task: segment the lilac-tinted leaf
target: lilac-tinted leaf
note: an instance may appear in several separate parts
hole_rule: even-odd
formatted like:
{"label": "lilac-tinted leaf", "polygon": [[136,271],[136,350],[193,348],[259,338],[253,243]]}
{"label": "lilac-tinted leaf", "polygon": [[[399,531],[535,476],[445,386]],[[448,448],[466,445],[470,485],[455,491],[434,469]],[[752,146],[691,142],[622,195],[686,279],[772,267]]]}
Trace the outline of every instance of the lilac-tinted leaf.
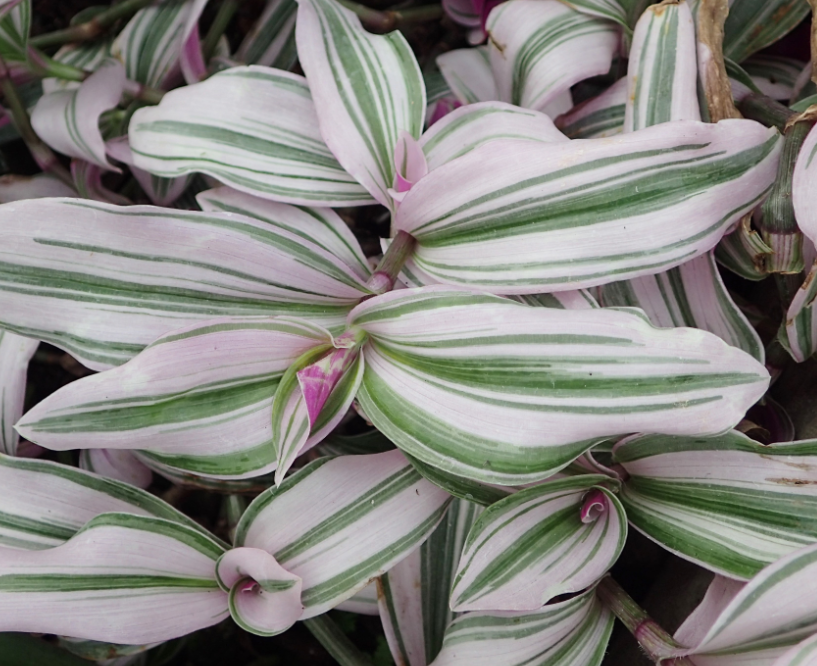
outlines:
{"label": "lilac-tinted leaf", "polygon": [[15,456],[19,437],[12,427],[23,413],[26,384],[26,375],[29,361],[37,349],[39,340],[19,336],[0,329],[0,452]]}
{"label": "lilac-tinted leaf", "polygon": [[169,206],[179,198],[187,187],[190,181],[190,176],[183,176],[176,178],[165,178],[153,175],[144,170],[134,166],[134,159],[127,136],[121,136],[106,142],[106,152],[113,159],[127,165],[135,178],[152,203],[158,206]]}
{"label": "lilac-tinted leaf", "polygon": [[771,97],[776,100],[786,102],[794,96],[794,87],[800,74],[806,64],[795,59],[782,56],[768,55],[754,55],[742,63],[743,68],[750,74],[756,86],[760,89],[761,93]]}
{"label": "lilac-tinted leaf", "polygon": [[792,183],[792,197],[797,223],[802,232],[813,242],[817,242],[817,190],[814,186],[817,176],[817,128],[812,128],[802,146],[794,168]]}
{"label": "lilac-tinted leaf", "polygon": [[296,0],[268,0],[264,11],[242,42],[236,54],[236,58],[248,64],[256,64],[289,70],[297,59],[295,43],[295,27],[297,8]]}
{"label": "lilac-tinted leaf", "polygon": [[555,119],[555,124],[568,138],[579,139],[602,138],[619,134],[623,131],[625,111],[625,103],[628,97],[628,77],[618,80],[604,92],[576,106],[568,112]]}
{"label": "lilac-tinted leaf", "polygon": [[71,174],[78,194],[82,198],[119,205],[129,205],[133,203],[128,198],[110,190],[102,182],[103,169],[97,165],[81,159],[74,159],[71,163]]}
{"label": "lilac-tinted leaf", "polygon": [[488,101],[499,100],[499,95],[491,66],[488,47],[477,47],[449,51],[437,57],[436,62],[449,87],[453,93],[462,104],[469,104]]}
{"label": "lilac-tinted leaf", "polygon": [[32,176],[5,175],[0,177],[0,203],[7,203],[21,200],[48,197],[70,197],[78,195],[73,189],[57,178],[49,174],[42,173]]}
{"label": "lilac-tinted leaf", "polygon": [[795,294],[786,314],[785,325],[786,337],[792,357],[798,362],[804,362],[817,351],[817,308],[815,308],[815,299],[817,299],[817,262],[810,267],[805,279]]}
{"label": "lilac-tinted leaf", "polygon": [[151,470],[142,463],[129,450],[109,449],[83,449],[80,453],[80,468],[100,475],[109,478],[124,482],[139,488],[149,488],[153,478]]}

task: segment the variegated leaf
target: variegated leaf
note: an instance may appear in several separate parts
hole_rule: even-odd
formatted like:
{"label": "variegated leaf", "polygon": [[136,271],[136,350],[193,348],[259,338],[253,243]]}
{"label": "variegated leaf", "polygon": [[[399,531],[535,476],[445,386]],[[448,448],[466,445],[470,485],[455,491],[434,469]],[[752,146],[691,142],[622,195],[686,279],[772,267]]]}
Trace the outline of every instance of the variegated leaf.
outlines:
{"label": "variegated leaf", "polygon": [[19,336],[0,329],[0,453],[15,455],[19,437],[12,427],[23,413],[26,384],[26,375],[29,361],[37,349],[39,340]]}
{"label": "variegated leaf", "polygon": [[119,205],[133,205],[132,201],[124,196],[107,188],[102,182],[103,168],[82,159],[73,159],[71,163],[71,174],[76,191],[80,198]]}
{"label": "variegated leaf", "polygon": [[357,239],[339,215],[329,208],[312,208],[291,206],[256,197],[227,187],[222,187],[198,193],[196,201],[204,211],[237,214],[266,222],[277,228],[285,229],[321,247],[341,260],[363,280],[367,280],[371,275],[371,270]]}
{"label": "variegated leaf", "polygon": [[75,190],[54,176],[44,173],[40,173],[32,176],[22,176],[8,174],[0,177],[0,203],[8,203],[28,199],[51,197],[75,197],[77,194]]}
{"label": "variegated leaf", "polygon": [[446,632],[442,650],[431,666],[495,666],[500,663],[504,666],[527,666],[532,663],[541,666],[600,666],[613,628],[614,616],[598,600],[592,590],[568,600],[546,606],[540,610],[528,613],[498,613],[476,612],[467,613],[454,620]]}
{"label": "variegated leaf", "polygon": [[236,54],[237,59],[246,63],[273,67],[288,71],[297,60],[295,38],[295,27],[297,4],[295,0],[268,0],[264,11],[242,42]]}
{"label": "variegated leaf", "polygon": [[27,48],[31,24],[32,0],[22,0],[21,2],[9,3],[0,10],[0,59],[6,63],[25,63],[27,59]]}
{"label": "variegated leaf", "polygon": [[795,293],[786,315],[785,324],[786,338],[791,355],[798,362],[804,362],[817,351],[817,308],[815,308],[815,300],[817,296],[817,261],[810,268],[804,281]]}
{"label": "variegated leaf", "polygon": [[473,526],[466,540],[451,594],[451,607],[458,611],[476,610],[489,611],[536,611],[556,596],[580,591],[596,583],[617,560],[627,536],[627,518],[616,496],[602,485],[609,479],[600,475],[584,475],[544,483],[522,490],[487,508]]}
{"label": "variegated leaf", "polygon": [[740,63],[754,53],[777,41],[797,26],[810,11],[808,0],[729,0],[729,11],[724,28],[725,34],[723,48],[724,55],[736,62]]}
{"label": "variegated leaf", "polygon": [[629,83],[625,114],[624,131],[628,132],[670,121],[688,120],[697,121],[701,119],[697,95],[697,44],[693,16],[686,1],[678,4],[662,4],[649,7],[639,20],[635,28],[628,69],[628,79]]}
{"label": "variegated leaf", "polygon": [[[491,38],[489,42],[491,64],[500,100],[524,107],[548,112],[548,106],[573,85],[581,80],[608,72],[619,43],[618,30],[614,24],[576,11],[556,0],[511,0],[497,6],[490,14],[486,26]],[[561,114],[562,109],[552,115]]]}
{"label": "variegated leaf", "polygon": [[337,610],[359,614],[373,616],[379,616],[377,582],[372,582],[357,592],[350,598],[336,606]]}
{"label": "variegated leaf", "polygon": [[447,472],[489,483],[519,485],[545,478],[562,468],[602,438],[633,431],[681,434],[716,434],[734,425],[767,388],[768,374],[757,361],[706,332],[690,329],[655,329],[641,312],[603,309],[576,310],[530,307],[500,297],[437,286],[397,291],[365,301],[351,312],[348,322],[371,336],[363,351],[367,366],[358,398],[372,423],[405,452]]}
{"label": "variegated leaf", "polygon": [[482,510],[480,506],[464,500],[454,500],[445,518],[422,546],[392,568],[378,580],[380,614],[387,640],[396,664],[403,666],[426,666],[434,660],[441,649],[445,630],[455,615],[449,607],[448,596],[467,533]]}
{"label": "variegated leaf", "polygon": [[368,193],[338,163],[321,136],[314,103],[305,79],[300,76],[259,66],[226,69],[200,83],[183,87],[165,95],[158,106],[139,109],[132,118],[129,129],[129,139],[136,166],[159,176],[176,177],[195,172],[205,173],[241,191],[271,199],[307,205],[326,206],[362,205],[373,202]]}
{"label": "variegated leaf", "polygon": [[140,449],[143,455],[188,473],[218,478],[259,476],[276,468],[276,452],[270,427],[273,397],[286,369],[307,350],[324,345],[331,339],[326,330],[295,319],[284,318],[216,319],[173,331],[160,338],[123,366],[70,383],[31,409],[17,425],[18,431],[30,440],[54,451],[81,448]]}
{"label": "variegated leaf", "polygon": [[647,6],[651,4],[652,0],[564,0],[564,2],[579,11],[590,15],[602,17],[616,22],[626,29],[633,27]]}
{"label": "variegated leaf", "polygon": [[[83,42],[64,45],[52,58],[58,62],[91,72],[96,71],[111,55],[112,38],[105,38],[97,41]],[[43,93],[48,93],[63,90],[80,88],[81,82],[49,77],[42,80]]]}
{"label": "variegated leaf", "polygon": [[3,505],[0,514],[0,547],[27,550],[41,550],[60,545],[72,537],[89,521],[102,513],[121,512],[165,519],[208,534],[192,520],[168,504],[151,494],[127,484],[71,467],[47,461],[31,460],[0,455],[0,484],[3,489]]}
{"label": "variegated leaf", "polygon": [[555,119],[555,124],[568,138],[579,139],[602,138],[619,134],[623,131],[625,114],[625,105],[628,95],[628,78],[624,77],[618,80],[603,93],[576,106],[568,112]]}
{"label": "variegated leaf", "polygon": [[122,364],[159,336],[176,328],[221,316],[255,316],[296,315],[329,327],[338,326],[347,312],[368,290],[354,272],[319,246],[267,222],[231,215],[171,210],[145,206],[125,208],[77,200],[59,199],[9,203],[0,208],[0,326],[19,334],[44,340],[64,348],[94,370]]}
{"label": "variegated leaf", "polygon": [[803,62],[788,57],[762,54],[753,56],[743,63],[743,68],[752,77],[753,81],[762,93],[782,102],[786,102],[794,96],[794,90],[797,80],[805,65]]}
{"label": "variegated leaf", "polygon": [[717,262],[729,270],[747,280],[759,281],[769,276],[765,269],[766,259],[774,251],[763,240],[761,236],[752,226],[752,215],[747,215],[740,221],[735,230],[722,238],[715,249],[715,255]]}
{"label": "variegated leaf", "polygon": [[151,470],[140,461],[131,451],[119,449],[82,449],[80,453],[79,465],[81,469],[93,472],[101,476],[121,481],[140,488],[148,488],[152,482],[153,476]]}
{"label": "variegated leaf", "polygon": [[414,457],[408,456],[410,461],[417,471],[426,479],[455,497],[486,507],[490,506],[511,494],[516,490],[510,487],[486,483],[453,474],[443,470],[434,465],[428,464]]}
{"label": "variegated leaf", "polygon": [[165,178],[153,175],[134,166],[134,160],[127,136],[120,136],[106,142],[106,151],[109,157],[128,166],[131,173],[153,204],[166,207],[171,205],[184,193],[191,181],[191,176],[184,176],[176,178]]}
{"label": "variegated leaf", "polygon": [[43,95],[36,104],[31,116],[32,127],[43,140],[57,151],[74,158],[85,160],[106,169],[112,169],[106,157],[105,144],[99,128],[99,118],[103,112],[117,106],[125,86],[125,70],[117,60],[110,59],[103,64],[76,89],[60,90]]}
{"label": "variegated leaf", "polygon": [[536,293],[584,287],[669,269],[711,249],[729,227],[762,200],[774,179],[780,149],[779,134],[753,121],[735,120],[712,124],[686,122],[667,123],[614,138],[546,144],[505,140],[494,141],[430,173],[409,191],[396,214],[396,226],[418,239],[413,258],[418,267],[440,282],[472,286],[496,293]]}
{"label": "variegated leaf", "polygon": [[489,50],[487,46],[452,50],[438,56],[436,62],[446,82],[453,93],[462,104],[470,104],[498,100],[499,96],[490,62]]}
{"label": "variegated leaf", "polygon": [[163,519],[123,513],[107,513],[94,518],[65,544],[44,550],[30,552],[0,547],[0,631],[56,633],[81,638],[119,643],[140,644],[169,640],[217,623],[227,615],[227,595],[219,589],[215,575],[215,564],[224,548],[201,531]]}
{"label": "variegated leaf", "polygon": [[289,572],[301,578],[303,582],[301,601],[304,607],[303,620],[333,608],[362,588],[373,578],[385,572],[423,542],[444,516],[451,497],[421,478],[401,453],[397,450],[379,454],[319,459],[286,479],[280,486],[265,491],[250,506],[241,518],[236,535],[236,545],[264,550]]}
{"label": "variegated leaf", "polygon": [[165,87],[179,80],[179,61],[183,46],[208,0],[165,0],[140,9],[120,33],[112,45],[112,52],[125,66],[128,78],[148,86],[157,87]]}
{"label": "variegated leaf", "polygon": [[718,272],[712,251],[667,272],[604,285],[600,288],[602,304],[606,306],[629,306],[642,308],[657,327],[689,326],[712,332],[729,344],[744,350],[763,363],[765,355],[764,348],[759,336],[743,314],[732,300]]}
{"label": "variegated leaf", "polygon": [[773,666],[811,666],[817,662],[817,633],[799,643],[782,655],[775,661]]}
{"label": "variegated leaf", "polygon": [[714,571],[735,578],[748,579],[765,566],[796,549],[817,542],[817,477],[812,470],[817,469],[817,440],[761,445],[735,430],[715,438],[668,437],[657,435],[636,437],[618,444],[613,457],[629,474],[620,496],[632,525],[677,554]]}
{"label": "variegated leaf", "polygon": [[575,290],[573,291],[565,291],[559,292],[516,296],[515,299],[524,304],[536,307],[550,307],[569,310],[576,309],[591,309],[598,308],[599,305],[595,298],[586,290]]}
{"label": "variegated leaf", "polygon": [[334,0],[299,0],[296,38],[300,62],[307,76],[324,140],[340,163],[381,205],[392,206],[392,199],[388,192],[395,178],[394,156],[400,132],[406,132],[416,140],[422,133],[426,105],[425,88],[421,72],[410,47],[401,33],[395,32],[385,35],[371,35],[364,30],[357,16]]}
{"label": "variegated leaf", "polygon": [[796,161],[792,178],[792,200],[798,226],[805,236],[809,238],[812,242],[817,243],[817,189],[814,185],[817,174],[817,135],[817,128],[813,128],[804,141]]}

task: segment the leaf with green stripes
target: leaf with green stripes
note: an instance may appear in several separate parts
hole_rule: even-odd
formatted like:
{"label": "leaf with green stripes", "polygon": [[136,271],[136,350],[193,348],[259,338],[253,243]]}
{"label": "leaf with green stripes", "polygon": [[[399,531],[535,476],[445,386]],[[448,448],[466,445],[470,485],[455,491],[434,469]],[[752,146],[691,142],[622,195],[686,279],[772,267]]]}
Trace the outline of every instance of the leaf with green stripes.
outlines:
{"label": "leaf with green stripes", "polygon": [[69,539],[94,517],[103,513],[121,512],[161,518],[207,533],[192,520],[171,506],[150,493],[122,482],[101,477],[95,474],[49,461],[31,460],[0,455],[0,484],[3,489],[3,505],[0,514],[0,547],[28,550],[40,550],[57,546]]}
{"label": "leaf with green stripes", "polygon": [[578,11],[614,21],[624,27],[626,32],[633,27],[646,8],[654,0],[564,0],[564,2]]}
{"label": "leaf with green stripes", "polygon": [[420,477],[400,452],[396,450],[379,454],[318,459],[283,481],[277,488],[270,488],[255,499],[239,521],[235,546],[265,550],[287,571],[303,580],[301,599],[304,609],[301,619],[312,617],[333,608],[400,561],[425,540],[444,516],[451,497]]}
{"label": "leaf with green stripes", "polygon": [[[57,62],[75,67],[90,72],[96,71],[111,55],[111,45],[114,38],[108,37],[94,41],[68,44],[60,48],[52,57]],[[75,81],[49,77],[42,80],[43,92],[48,93],[60,90],[77,89],[82,83]]]}
{"label": "leaf with green stripes", "polygon": [[340,326],[351,307],[369,292],[361,278],[325,249],[270,222],[232,215],[163,209],[149,206],[121,207],[78,200],[56,199],[17,202],[0,206],[0,327],[62,347],[94,370],[123,364],[155,339],[173,329],[219,317],[295,315],[331,328]]}
{"label": "leaf with green stripes", "polygon": [[785,317],[785,331],[790,353],[797,362],[804,362],[817,351],[817,308],[815,308],[815,299],[817,299],[817,261],[810,268],[805,279],[794,295]]}
{"label": "leaf with green stripes", "polygon": [[294,74],[259,66],[232,68],[218,73],[203,82],[177,89],[165,95],[158,106],[139,109],[133,116],[129,128],[129,139],[136,166],[155,175],[173,177],[199,172],[212,176],[236,189],[265,198],[305,205],[322,206],[347,206],[373,203],[371,196],[338,162],[320,135],[315,102],[305,79]]}
{"label": "leaf with green stripes", "polygon": [[471,48],[455,49],[437,56],[436,61],[441,73],[452,92],[462,104],[470,104],[498,100],[499,96],[491,67],[489,51],[487,46]]}
{"label": "leaf with green stripes", "polygon": [[14,63],[26,63],[28,42],[31,26],[32,0],[22,0],[21,2],[7,3],[0,9],[0,59],[7,64]]}
{"label": "leaf with green stripes", "polygon": [[289,70],[297,60],[295,37],[295,28],[297,5],[296,0],[268,0],[263,12],[243,40],[236,54],[236,59],[247,64],[255,64]]}
{"label": "leaf with green stripes", "polygon": [[742,63],[744,69],[752,77],[753,81],[762,93],[778,101],[787,102],[793,97],[797,81],[806,64],[790,57],[762,54],[751,57]]}
{"label": "leaf with green stripes", "polygon": [[97,474],[104,477],[121,481],[140,488],[148,488],[153,480],[152,471],[138,459],[134,453],[125,449],[103,449],[81,449],[79,463],[80,468]]}
{"label": "leaf with green stripes", "polygon": [[817,634],[805,639],[793,647],[781,656],[778,660],[774,662],[773,666],[808,666],[817,660]]}
{"label": "leaf with green stripes", "polygon": [[168,520],[125,513],[105,513],[93,519],[66,543],[46,550],[28,551],[0,547],[0,631],[17,631],[60,634],[80,638],[130,644],[145,644],[168,640],[217,623],[227,616],[227,596],[218,586],[215,574],[216,561],[224,551],[220,544],[202,531]]}
{"label": "leaf with green stripes", "polygon": [[753,281],[759,281],[768,277],[765,267],[767,258],[774,252],[763,240],[759,232],[753,228],[751,214],[743,217],[735,229],[730,233],[722,238],[715,249],[715,258],[720,265],[745,279]]}
{"label": "leaf with green stripes", "polygon": [[748,57],[782,38],[792,30],[808,15],[810,8],[808,0],[730,0],[728,16],[725,21],[723,51],[724,55],[738,63],[742,63]]}
{"label": "leaf with green stripes", "polygon": [[357,592],[351,597],[337,606],[336,610],[371,616],[379,616],[377,581],[369,584]]}
{"label": "leaf with green stripes", "polygon": [[168,207],[178,200],[187,188],[192,179],[189,175],[176,178],[165,178],[153,175],[139,168],[134,166],[134,158],[129,143],[127,134],[107,141],[105,147],[108,156],[117,161],[125,164],[150,200],[154,205]]}
{"label": "leaf with green stripes", "polygon": [[625,76],[617,81],[601,94],[586,101],[574,107],[569,111],[555,119],[556,126],[570,139],[579,139],[602,138],[622,133],[624,124],[625,111],[628,89],[628,80]]}
{"label": "leaf with green stripes", "polygon": [[607,73],[619,45],[619,31],[613,23],[580,13],[557,0],[511,0],[499,5],[491,11],[486,25],[489,35],[490,61],[500,100],[508,103],[549,113],[549,106],[573,85],[587,78]]}
{"label": "leaf with green stripes", "polygon": [[572,310],[529,306],[487,294],[438,286],[397,291],[365,301],[349,314],[349,325],[363,329],[370,336],[363,348],[366,366],[358,399],[372,423],[406,453],[446,472],[483,482],[515,486],[547,478],[605,437],[637,431],[679,434],[717,434],[739,422],[745,412],[766,390],[769,375],[757,361],[707,332],[691,329],[656,329],[639,310],[594,309]]}
{"label": "leaf with green stripes", "polygon": [[277,457],[270,426],[273,398],[287,368],[308,350],[330,344],[331,336],[325,330],[294,318],[226,318],[211,320],[165,334],[125,365],[70,383],[31,409],[16,426],[19,432],[28,439],[54,451],[81,448],[138,449],[145,456],[185,472],[216,478],[240,478],[258,476],[275,469]]}
{"label": "leaf with green stripes", "polygon": [[817,174],[817,134],[817,129],[812,129],[804,141],[796,161],[792,178],[792,201],[798,226],[805,236],[813,242],[817,242],[817,188],[813,187]]}
{"label": "leaf with green stripes", "polygon": [[711,250],[727,229],[761,201],[774,181],[781,143],[777,131],[745,119],[717,123],[671,122],[611,138],[542,144],[528,141],[497,140],[431,172],[408,192],[396,214],[395,226],[418,239],[412,256],[418,267],[439,282],[463,285],[503,294],[538,293],[591,286],[666,270]]}
{"label": "leaf with green stripes", "polygon": [[112,46],[112,54],[125,65],[128,78],[148,86],[165,88],[179,82],[179,62],[184,44],[207,3],[207,0],[164,0],[139,10],[118,35]]}
{"label": "leaf with green stripes", "polygon": [[425,86],[417,61],[403,35],[397,31],[384,35],[371,35],[364,30],[357,16],[334,0],[299,0],[296,34],[300,63],[306,73],[324,140],[340,163],[381,204],[391,207],[393,203],[388,191],[396,178],[395,153],[400,133],[405,131],[416,140],[422,134],[426,105]]}
{"label": "leaf with green stripes", "polygon": [[99,128],[99,119],[102,113],[117,106],[125,86],[125,70],[116,59],[108,59],[76,89],[59,90],[45,94],[39,99],[31,114],[31,124],[42,140],[59,152],[74,158],[88,161],[105,169],[113,169],[106,157],[105,143]]}
{"label": "leaf with green stripes", "polygon": [[610,479],[600,475],[583,475],[543,483],[520,491],[488,507],[477,520],[467,537],[451,594],[451,608],[457,611],[536,611],[558,595],[578,592],[595,584],[615,563],[623,548],[627,534],[627,519],[621,504],[605,485]]}
{"label": "leaf with green stripes", "polygon": [[670,437],[658,435],[641,435],[617,444],[613,457],[629,474],[620,497],[632,525],[671,551],[716,572],[735,578],[748,579],[765,566],[797,549],[817,542],[817,475],[817,440],[805,440],[764,446],[735,431],[713,438]]}
{"label": "leaf with green stripes", "polygon": [[449,607],[448,595],[467,533],[482,510],[480,506],[461,500],[454,500],[445,518],[424,544],[378,579],[380,615],[390,649],[396,663],[405,666],[426,666],[434,661],[442,646],[445,630],[456,615]]}
{"label": "leaf with green stripes", "polygon": [[15,455],[19,438],[13,427],[23,412],[26,389],[26,378],[29,361],[37,349],[39,342],[33,339],[16,335],[0,328],[0,453]]}
{"label": "leaf with green stripes", "polygon": [[466,613],[454,620],[446,631],[442,650],[431,666],[527,666],[534,664],[541,666],[600,666],[613,628],[614,616],[598,600],[594,591],[590,590],[569,600],[545,606],[541,610],[525,613],[505,612],[501,613],[475,612]]}

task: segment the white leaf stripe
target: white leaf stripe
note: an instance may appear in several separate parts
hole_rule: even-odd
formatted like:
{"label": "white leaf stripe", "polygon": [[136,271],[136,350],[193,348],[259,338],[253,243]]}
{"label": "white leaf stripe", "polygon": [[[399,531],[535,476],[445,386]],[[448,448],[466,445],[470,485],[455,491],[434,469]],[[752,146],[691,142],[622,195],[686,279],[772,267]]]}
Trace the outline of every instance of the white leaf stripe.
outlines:
{"label": "white leaf stripe", "polygon": [[28,363],[38,347],[39,341],[29,338],[22,337],[0,329],[0,453],[15,455],[19,437],[12,427],[23,413]]}
{"label": "white leaf stripe", "polygon": [[368,291],[359,277],[323,249],[283,229],[249,218],[138,206],[126,208],[74,200],[42,200],[10,203],[0,208],[0,325],[11,331],[57,344],[96,370],[121,364],[168,330],[220,316],[269,316],[292,314],[334,327],[339,325],[352,304]]}
{"label": "white leaf stripe", "polygon": [[356,15],[332,0],[300,0],[296,32],[300,61],[310,83],[323,137],[338,160],[380,203],[389,206],[392,198],[387,193],[394,179],[394,153],[400,131],[406,131],[417,140],[421,136],[426,108],[425,87],[419,67],[409,46],[402,34],[395,32],[384,35],[371,35],[364,31]]}
{"label": "white leaf stripe", "polygon": [[539,666],[600,666],[613,628],[614,616],[596,599],[595,591],[591,590],[569,600],[546,606],[538,611],[530,613],[489,613],[477,612],[467,613],[454,620],[446,632],[443,648],[432,666],[494,666],[501,663],[505,666],[528,666],[533,663]]}
{"label": "white leaf stripe", "polygon": [[486,45],[473,48],[456,49],[437,56],[436,62],[441,72],[452,92],[462,104],[470,104],[487,101],[498,100],[499,96],[490,63],[489,51]]}
{"label": "white leaf stripe", "polygon": [[268,0],[264,12],[242,42],[236,54],[237,59],[248,64],[255,64],[289,70],[297,59],[295,40],[295,26],[297,7],[295,0]]}
{"label": "white leaf stripe", "polygon": [[[751,121],[738,120],[709,125],[701,123],[667,123],[603,141],[579,141],[545,144],[500,140],[479,148],[431,173],[412,188],[397,211],[396,226],[418,238],[414,259],[421,270],[443,282],[464,284],[500,293],[530,293],[588,286],[671,268],[711,248],[731,224],[761,200],[773,179],[779,148],[779,134]],[[682,228],[662,222],[680,217],[696,220]],[[740,149],[734,141],[740,136]]]}
{"label": "white leaf stripe", "polygon": [[[361,589],[373,578],[383,573],[423,542],[443,517],[451,498],[421,478],[398,450],[381,454],[319,459],[298,471],[278,486],[259,495],[241,518],[236,533],[236,545],[260,548],[270,553],[283,567],[303,580],[302,602],[305,608],[303,620],[331,609]],[[293,510],[300,516],[298,521],[292,521]],[[318,493],[322,498],[321,502],[313,502]]]}
{"label": "white leaf stripe", "polygon": [[[366,368],[359,398],[365,412],[379,430],[410,455],[450,473],[490,483],[517,485],[545,478],[565,466],[599,439],[626,431],[682,431],[715,434],[739,420],[748,405],[765,391],[767,373],[757,362],[708,333],[692,329],[656,330],[639,314],[608,309],[564,310],[524,306],[511,300],[438,286],[398,291],[366,301],[350,313],[349,324],[362,328],[372,337],[364,348]],[[682,408],[684,420],[668,416]]]}
{"label": "white leaf stripe", "polygon": [[[489,610],[528,611],[537,610],[554,597],[561,594],[579,591],[595,583],[617,560],[627,536],[627,520],[623,509],[613,494],[598,485],[608,479],[599,475],[584,475],[544,483],[509,496],[485,510],[469,533],[453,585],[450,605],[456,610]],[[604,514],[592,522],[584,523],[581,518],[582,504],[587,494],[595,489],[604,494],[607,504]]]}
{"label": "white leaf stripe", "polygon": [[17,427],[29,439],[51,449],[96,448],[142,449],[146,455],[158,455],[160,461],[184,471],[220,478],[254,476],[273,470],[276,464],[275,433],[270,431],[270,419],[274,416],[273,397],[287,368],[308,350],[329,344],[329,333],[309,323],[281,318],[240,320],[236,318],[213,320],[171,333],[159,339],[126,365],[77,381],[52,394],[24,416]]}
{"label": "white leaf stripe", "polygon": [[674,552],[707,568],[731,577],[748,579],[762,568],[794,550],[817,542],[817,522],[813,519],[817,505],[813,468],[817,454],[817,441],[811,440],[763,446],[735,431],[715,438],[705,439],[657,436],[641,436],[617,446],[613,458],[630,473],[620,496],[632,525]]}
{"label": "white leaf stripe", "polygon": [[168,504],[151,494],[127,484],[53,462],[23,459],[0,455],[0,484],[3,488],[3,506],[0,512],[0,545],[27,550],[38,550],[59,545],[70,538],[95,516],[108,512],[123,512],[166,519],[206,533],[198,524]]}
{"label": "white leaf stripe", "polygon": [[208,174],[237,189],[259,196],[297,204],[327,206],[360,205],[372,202],[371,197],[339,164],[325,144],[319,130],[315,108],[305,78],[292,74],[259,66],[227,69],[200,83],[183,87],[165,95],[158,106],[138,110],[130,121],[129,136],[136,166],[156,175],[174,177],[196,172]]}

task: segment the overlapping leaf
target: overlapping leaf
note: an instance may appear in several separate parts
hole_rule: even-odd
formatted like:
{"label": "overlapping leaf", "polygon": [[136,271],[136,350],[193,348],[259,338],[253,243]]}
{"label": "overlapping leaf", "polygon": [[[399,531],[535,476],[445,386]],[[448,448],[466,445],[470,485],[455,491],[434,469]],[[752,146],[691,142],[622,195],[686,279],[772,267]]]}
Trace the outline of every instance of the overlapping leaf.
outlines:
{"label": "overlapping leaf", "polygon": [[119,449],[83,449],[80,453],[79,464],[80,468],[108,478],[115,479],[139,488],[148,488],[152,482],[153,478],[151,470],[142,463],[131,451]]}
{"label": "overlapping leaf", "polygon": [[28,364],[38,345],[38,341],[0,330],[0,453],[15,455],[19,438],[13,427],[23,412]]}
{"label": "overlapping leaf", "polygon": [[19,2],[7,3],[0,11],[0,59],[6,63],[27,62],[27,47],[31,24],[32,0],[23,0]]}
{"label": "overlapping leaf", "polygon": [[674,552],[712,570],[736,578],[749,579],[762,568],[796,549],[817,542],[817,523],[814,519],[817,504],[816,479],[813,471],[817,462],[817,441],[809,440],[763,446],[736,431],[714,438],[689,438],[657,436],[640,436],[616,446],[613,458],[630,473],[620,496],[632,525]]}
{"label": "overlapping leaf", "polygon": [[650,4],[652,0],[563,0],[568,4],[581,12],[615,21],[627,29],[631,28],[642,14],[645,8]]}
{"label": "overlapping leaf", "polygon": [[481,47],[451,50],[437,57],[436,62],[446,82],[453,93],[462,104],[472,104],[478,102],[498,100],[499,96],[491,67],[489,51],[487,46]]}
{"label": "overlapping leaf", "polygon": [[329,206],[372,204],[371,196],[341,166],[327,147],[319,129],[315,105],[305,78],[258,65],[225,70],[200,83],[183,87],[166,95],[158,106],[137,110],[130,123],[129,138],[136,166],[156,175],[174,177],[196,172],[208,174],[239,190],[267,198],[306,205]]}
{"label": "overlapping leaf", "polygon": [[817,242],[817,190],[813,185],[817,176],[817,133],[817,129],[812,129],[804,141],[795,164],[792,180],[792,200],[798,225],[803,234],[813,242]]}
{"label": "overlapping leaf", "polygon": [[739,63],[754,53],[777,41],[797,26],[809,12],[809,4],[807,0],[730,0],[729,11],[724,28],[725,33],[723,51],[725,56]]}
{"label": "overlapping leaf", "polygon": [[388,438],[411,455],[442,470],[484,482],[518,485],[548,477],[606,436],[633,431],[714,434],[734,425],[765,390],[768,374],[754,359],[706,332],[691,329],[655,330],[640,312],[598,309],[568,310],[525,306],[507,299],[437,286],[393,292],[364,302],[350,313],[349,323],[366,331],[371,339],[363,348],[366,365],[359,399],[367,416]]}
{"label": "overlapping leaf", "polygon": [[756,55],[744,62],[743,67],[752,78],[754,83],[762,93],[780,101],[786,102],[794,96],[794,92],[797,81],[805,65],[800,61],[782,56],[768,55]]}
{"label": "overlapping leaf", "polygon": [[817,266],[811,265],[804,281],[795,294],[786,314],[785,325],[786,338],[791,355],[797,362],[804,362],[817,351],[817,308],[815,308],[815,300],[817,296]]}
{"label": "overlapping leaf", "polygon": [[219,478],[258,476],[275,468],[277,458],[270,427],[273,397],[285,371],[296,359],[313,347],[326,347],[331,339],[327,331],[302,321],[285,318],[216,319],[174,331],[162,337],[125,365],[72,383],[45,399],[25,415],[16,428],[29,439],[51,449],[98,448],[143,449],[143,454],[182,471]]}
{"label": "overlapping leaf", "polygon": [[297,7],[295,0],[268,0],[264,11],[242,42],[236,54],[237,59],[248,64],[255,64],[289,70],[297,59],[295,40],[295,26]]}
{"label": "overlapping leaf", "polygon": [[747,280],[758,281],[765,279],[768,275],[765,269],[766,260],[773,251],[763,240],[760,234],[752,226],[752,215],[747,215],[740,222],[735,230],[722,238],[715,250],[715,256],[719,264]]}
{"label": "overlapping leaf", "polygon": [[[545,144],[498,139],[432,172],[409,191],[397,212],[395,226],[412,234],[419,241],[412,257],[419,267],[438,281],[473,286],[497,293],[535,293],[588,286],[668,269],[711,249],[729,226],[758,204],[774,180],[780,146],[778,133],[752,121],[736,120],[713,125],[687,122],[667,123],[610,139]],[[687,220],[683,226],[672,222],[679,219]]]}
{"label": "overlapping leaf", "polygon": [[618,134],[623,131],[625,113],[625,104],[628,94],[628,79],[625,77],[618,80],[603,93],[578,105],[565,114],[558,117],[555,121],[556,126],[569,138],[574,139],[602,138]]}
{"label": "overlapping leaf", "polygon": [[324,325],[337,326],[349,308],[368,291],[353,271],[320,247],[273,224],[235,215],[174,211],[145,206],[124,208],[75,200],[41,200],[5,204],[0,211],[0,325],[11,331],[57,344],[96,370],[123,363],[168,330],[220,316],[270,316],[290,313]]}
{"label": "overlapping leaf", "polygon": [[156,176],[134,166],[134,160],[127,136],[121,136],[108,141],[105,146],[108,156],[115,160],[127,165],[130,171],[152,203],[158,206],[170,206],[181,196],[189,184],[191,179],[188,175],[176,178],[164,178],[160,176]]}

